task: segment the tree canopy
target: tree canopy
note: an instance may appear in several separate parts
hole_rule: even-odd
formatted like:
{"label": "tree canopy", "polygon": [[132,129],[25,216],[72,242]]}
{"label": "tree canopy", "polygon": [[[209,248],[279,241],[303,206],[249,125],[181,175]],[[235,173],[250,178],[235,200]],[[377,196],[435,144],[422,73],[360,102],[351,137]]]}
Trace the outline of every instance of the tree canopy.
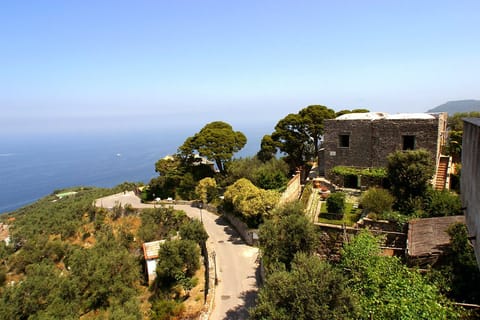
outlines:
{"label": "tree canopy", "polygon": [[292,263],[291,272],[283,271],[275,272],[268,277],[264,286],[260,290],[257,305],[250,311],[250,318],[254,320],[267,319],[283,320],[294,319],[304,320],[311,319],[354,319],[357,311],[356,300],[347,287],[346,279],[338,270],[319,258],[302,253],[297,253]]}
{"label": "tree canopy", "polygon": [[186,139],[182,146],[178,147],[180,152],[184,157],[191,157],[194,152],[198,152],[199,156],[203,156],[214,162],[221,173],[225,172],[224,164],[232,159],[233,155],[244,147],[247,141],[245,135],[239,131],[233,131],[232,126],[227,123],[220,121],[215,121],[206,125],[197,133],[193,136]]}
{"label": "tree canopy", "polygon": [[336,113],[335,117],[337,117],[341,116],[345,114],[356,113],[366,113],[371,112],[367,109],[363,108],[358,108],[356,109],[351,110],[347,109],[344,109],[337,112]]}
{"label": "tree canopy", "polygon": [[223,181],[224,184],[230,185],[239,179],[244,178],[248,179],[256,186],[263,189],[284,189],[288,181],[288,175],[289,169],[287,164],[282,159],[272,158],[270,160],[262,162],[258,157],[247,157],[245,158],[235,159],[228,163],[226,169],[227,175]]}
{"label": "tree canopy", "polygon": [[397,151],[388,156],[387,174],[391,187],[392,194],[396,197],[396,206],[401,212],[410,213],[409,211],[415,210],[417,206],[417,202],[421,204],[426,197],[430,179],[432,179],[434,172],[434,165],[430,153],[424,149],[419,150]]}
{"label": "tree canopy", "polygon": [[476,111],[470,112],[462,112],[456,113],[449,117],[447,121],[448,121],[448,129],[449,131],[448,136],[447,149],[449,153],[454,159],[454,161],[460,161],[461,152],[462,148],[463,132],[463,118],[476,117],[480,117],[480,112]]}
{"label": "tree canopy", "polygon": [[261,141],[260,149],[258,153],[257,154],[257,158],[263,162],[268,161],[273,158],[274,158],[277,152],[277,148],[279,147],[278,142],[274,141],[271,135],[264,135]]}
{"label": "tree canopy", "polygon": [[437,288],[429,283],[416,271],[410,270],[395,257],[381,256],[378,240],[367,232],[362,232],[343,248],[340,266],[345,272],[348,279],[348,285],[358,297],[361,310],[360,319],[368,319],[371,315],[375,319],[456,319],[460,316],[455,312],[446,298],[442,296]]}
{"label": "tree canopy", "polygon": [[313,226],[303,213],[303,208],[300,203],[291,203],[277,209],[273,218],[266,221],[260,226],[259,235],[259,244],[262,254],[262,258],[268,271],[285,268],[289,271],[293,258],[297,252],[303,252],[309,254],[314,252],[318,239]]}
{"label": "tree canopy", "polygon": [[450,245],[446,248],[445,253],[441,258],[440,263],[435,264],[432,277],[440,286],[445,294],[456,301],[467,303],[480,304],[480,273],[475,256],[474,250],[468,239],[468,231],[466,225],[462,223],[458,223],[450,226],[447,231],[450,237]]}
{"label": "tree canopy", "polygon": [[[318,152],[323,135],[323,120],[327,119],[331,119],[335,117],[335,111],[324,106],[318,105],[311,105],[301,110],[296,114],[291,113],[277,123],[275,130],[272,134],[272,139],[277,142],[280,150],[288,155],[288,160],[291,169],[301,166],[306,162],[318,157]],[[271,149],[271,144],[267,144]]]}

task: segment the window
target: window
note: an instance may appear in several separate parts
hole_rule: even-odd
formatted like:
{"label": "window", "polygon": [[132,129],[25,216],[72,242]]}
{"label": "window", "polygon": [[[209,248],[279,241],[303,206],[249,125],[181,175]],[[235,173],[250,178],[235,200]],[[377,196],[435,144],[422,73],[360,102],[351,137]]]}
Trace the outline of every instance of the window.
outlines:
{"label": "window", "polygon": [[339,147],[344,148],[349,148],[349,141],[350,135],[342,134],[344,135],[339,135]]}
{"label": "window", "polygon": [[411,135],[404,135],[403,138],[403,150],[414,150],[415,148],[415,136]]}

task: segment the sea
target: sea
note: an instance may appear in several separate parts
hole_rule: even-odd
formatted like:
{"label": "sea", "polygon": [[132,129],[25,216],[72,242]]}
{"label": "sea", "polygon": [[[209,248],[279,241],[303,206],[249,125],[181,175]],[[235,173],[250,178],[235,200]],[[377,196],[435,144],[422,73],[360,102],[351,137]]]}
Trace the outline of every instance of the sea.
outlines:
{"label": "sea", "polygon": [[[187,138],[195,133],[187,130],[163,130],[157,130],[113,133],[107,132],[97,132],[88,134],[62,133],[34,134],[9,137],[0,141],[0,213],[7,213],[32,203],[45,196],[62,189],[79,186],[113,187],[123,182],[142,182],[147,183],[158,175],[155,171],[155,162],[160,159],[176,152],[178,148]],[[247,144],[235,157],[241,157],[252,156],[258,151],[262,134],[261,130],[254,129],[249,132],[243,131],[248,140]]]}

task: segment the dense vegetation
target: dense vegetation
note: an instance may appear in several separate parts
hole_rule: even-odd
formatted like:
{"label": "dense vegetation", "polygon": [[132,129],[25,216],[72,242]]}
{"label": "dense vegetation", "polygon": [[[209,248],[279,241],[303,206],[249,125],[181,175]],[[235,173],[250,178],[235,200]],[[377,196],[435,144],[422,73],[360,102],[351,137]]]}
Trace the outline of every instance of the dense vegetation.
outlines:
{"label": "dense vegetation", "polygon": [[[111,211],[91,206],[95,198],[129,189],[132,185],[122,185],[114,189],[80,188],[73,190],[78,193],[59,199],[54,194],[1,219],[11,224],[11,243],[0,247],[1,266],[0,271],[0,319],[75,319],[82,318],[141,319],[149,315],[162,318],[167,311],[159,306],[167,300],[177,305],[176,312],[182,312],[181,303],[188,292],[197,282],[194,275],[199,266],[200,260],[198,243],[207,239],[202,226],[190,221],[185,213],[164,207],[146,210],[140,214],[130,207],[115,206]],[[172,239],[166,243],[161,261],[170,261],[172,265],[158,267],[159,278],[150,292],[146,280],[141,249],[142,242],[161,239]],[[181,239],[174,240],[178,230],[182,235]],[[174,297],[171,292],[177,292]]]}
{"label": "dense vegetation", "polygon": [[449,154],[453,157],[455,162],[459,162],[461,158],[462,143],[463,137],[463,118],[477,117],[476,118],[480,117],[480,112],[476,111],[470,112],[459,112],[448,118],[448,124],[449,134],[447,146],[447,150]]}
{"label": "dense vegetation", "polygon": [[[359,234],[343,247],[339,263],[322,260],[315,255],[317,234],[301,213],[301,208],[298,204],[278,210],[272,220],[267,221],[260,229],[260,247],[267,274],[265,285],[260,290],[257,306],[251,310],[251,318],[256,319],[428,319],[453,319],[468,318],[469,313],[462,309],[453,305],[449,299],[463,292],[463,297],[467,296],[466,292],[476,293],[475,285],[468,286],[467,277],[478,283],[475,279],[479,274],[471,251],[466,250],[466,235],[460,239],[452,239],[452,252],[445,270],[437,271],[433,280],[431,272],[424,276],[415,270],[407,268],[397,257],[381,256],[379,240],[366,231]],[[461,269],[469,270],[467,266],[472,267],[472,272],[463,277]],[[454,229],[451,234],[459,234],[458,229]],[[461,287],[452,290],[456,285]]]}
{"label": "dense vegetation", "polygon": [[434,167],[431,160],[431,156],[426,150],[412,150],[408,151],[400,151],[390,154],[388,158],[388,165],[386,170],[386,174],[388,178],[388,189],[380,187],[371,188],[363,193],[360,200],[360,205],[370,217],[406,222],[413,217],[418,217],[422,218],[455,215],[460,215],[462,214],[460,197],[456,193],[448,190],[434,190],[430,181],[433,174]]}

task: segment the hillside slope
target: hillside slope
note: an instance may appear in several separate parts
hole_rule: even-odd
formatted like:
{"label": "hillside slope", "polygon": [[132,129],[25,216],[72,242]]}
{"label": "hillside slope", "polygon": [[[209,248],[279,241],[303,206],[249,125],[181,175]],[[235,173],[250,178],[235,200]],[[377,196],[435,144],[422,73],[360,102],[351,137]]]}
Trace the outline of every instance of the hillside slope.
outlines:
{"label": "hillside slope", "polygon": [[470,99],[472,100],[464,100],[450,101],[429,110],[426,112],[448,112],[449,116],[455,113],[462,112],[480,111],[480,100],[476,100]]}

